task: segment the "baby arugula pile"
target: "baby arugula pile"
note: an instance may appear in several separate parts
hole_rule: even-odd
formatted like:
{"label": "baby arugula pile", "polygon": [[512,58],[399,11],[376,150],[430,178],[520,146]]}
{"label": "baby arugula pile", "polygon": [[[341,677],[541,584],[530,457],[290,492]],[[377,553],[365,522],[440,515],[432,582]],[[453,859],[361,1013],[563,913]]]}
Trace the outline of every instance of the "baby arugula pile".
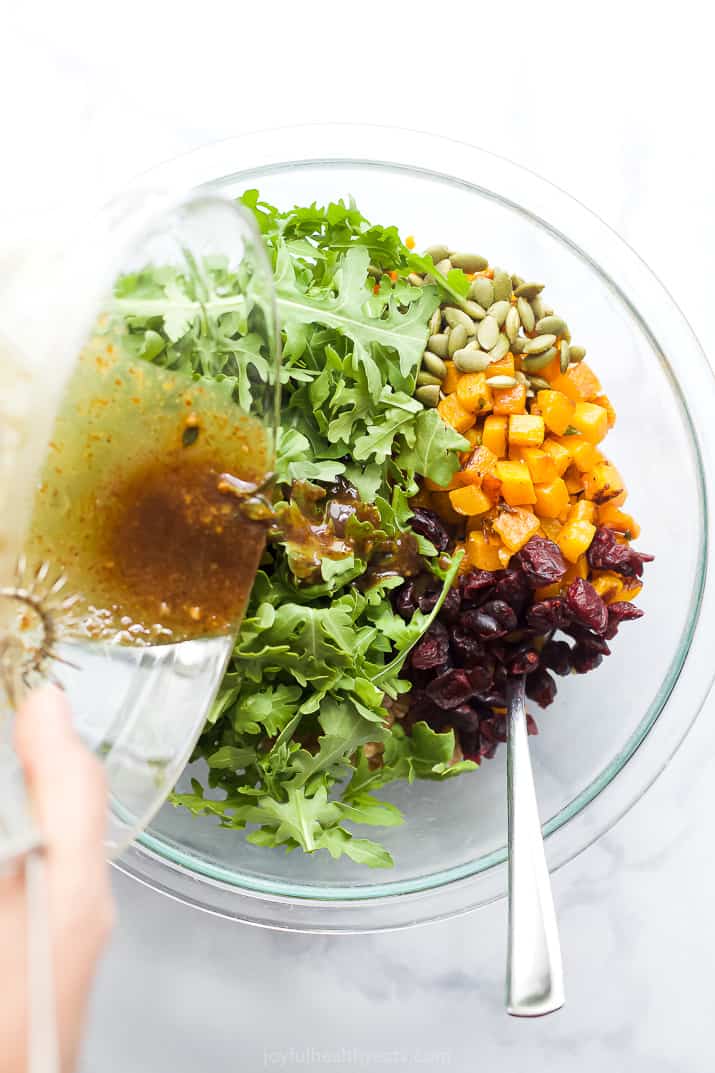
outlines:
{"label": "baby arugula pile", "polygon": [[[350,832],[349,824],[387,826],[402,823],[401,811],[373,794],[392,779],[441,778],[474,768],[471,761],[452,763],[454,736],[417,723],[407,735],[398,720],[388,727],[384,698],[396,698],[410,687],[399,675],[406,656],[438,612],[416,612],[409,623],[393,611],[389,593],[404,580],[394,575],[360,586],[368,564],[355,555],[323,560],[320,577],[304,581],[299,549],[279,540],[271,542],[255,584],[231,663],[194,756],[208,764],[208,787],[192,778],[192,793],[174,793],[174,804],[218,817],[223,827],[248,830],[248,841],[261,846],[321,850],[375,867],[391,867],[393,858],[381,844]],[[329,488],[340,476],[379,511],[381,531],[390,537],[409,529],[409,500],[422,476],[447,485],[466,442],[412,397],[432,313],[444,299],[460,300],[470,283],[460,270],[441,276],[430,259],[412,252],[402,243],[396,228],[372,226],[352,204],[313,205],[280,212],[250,190],[240,199],[255,217],[272,263],[283,342],[281,427],[277,460],[278,486],[287,498],[294,481]],[[246,329],[246,318],[224,298],[246,284],[217,262],[208,268],[218,302],[209,293],[198,302],[191,280],[169,268],[150,268],[119,280],[115,294],[129,343],[138,357],[224,381],[239,403],[247,407],[257,378],[271,377],[258,337]],[[459,564],[438,557],[433,546],[417,537],[426,566],[442,581],[444,597]],[[429,272],[436,283],[414,287],[407,277],[414,271]],[[379,761],[364,755],[366,743],[382,744]]]}

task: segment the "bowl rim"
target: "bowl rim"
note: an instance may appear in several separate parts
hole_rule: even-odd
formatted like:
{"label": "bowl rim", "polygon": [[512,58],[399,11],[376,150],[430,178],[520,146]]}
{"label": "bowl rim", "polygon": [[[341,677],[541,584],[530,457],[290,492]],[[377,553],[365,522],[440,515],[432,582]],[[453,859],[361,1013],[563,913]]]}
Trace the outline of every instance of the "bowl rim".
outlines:
{"label": "bowl rim", "polygon": [[[699,620],[715,611],[715,592],[707,561],[713,490],[709,466],[702,461],[715,457],[715,433],[707,419],[715,401],[715,377],[694,332],[669,292],[634,250],[598,216],[554,184],[515,163],[464,142],[414,130],[385,126],[321,123],[260,130],[208,144],[151,169],[131,185],[141,191],[150,182],[165,189],[218,188],[239,178],[254,179],[263,171],[308,166],[383,166],[450,181],[502,202],[530,218],[584,258],[618,296],[666,367],[687,366],[691,386],[687,398],[675,379],[696,458],[702,498],[698,582],[692,598],[690,629],[686,630],[667,677],[647,713],[615,759],[570,802],[544,825],[549,870],[561,868],[609,830],[644,794],[667,765],[694,722],[710,690],[715,672],[710,669]],[[188,858],[145,831],[117,865],[121,870],[163,893],[218,915],[279,929],[332,932],[379,931],[453,916],[492,902],[506,894],[505,849],[484,856],[478,869],[472,862],[421,879],[343,888],[301,886],[289,894],[282,884],[243,876],[197,862],[198,868],[187,867]],[[614,776],[628,764],[638,766],[636,792]],[[589,807],[597,798],[600,806],[597,820]],[[249,160],[251,165],[237,170],[236,161]],[[440,160],[445,167],[435,172],[433,160]],[[669,719],[658,718],[668,703]]]}

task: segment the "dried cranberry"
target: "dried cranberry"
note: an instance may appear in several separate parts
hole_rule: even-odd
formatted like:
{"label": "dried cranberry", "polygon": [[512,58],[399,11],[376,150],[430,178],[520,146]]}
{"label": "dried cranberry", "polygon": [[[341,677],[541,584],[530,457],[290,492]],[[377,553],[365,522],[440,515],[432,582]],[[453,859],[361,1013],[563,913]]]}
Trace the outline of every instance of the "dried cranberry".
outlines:
{"label": "dried cranberry", "polygon": [[493,572],[482,570],[473,570],[462,576],[460,584],[462,599],[467,602],[478,602],[495,584],[496,580],[496,576]]}
{"label": "dried cranberry", "polygon": [[427,694],[438,706],[444,709],[453,709],[464,703],[472,694],[474,690],[465,671],[460,669],[451,669],[434,679],[427,687]]}
{"label": "dried cranberry", "polygon": [[424,636],[415,647],[411,655],[411,663],[414,668],[424,670],[442,666],[447,662],[449,655],[449,635],[446,627],[438,622],[434,622]]}
{"label": "dried cranberry", "polygon": [[432,543],[438,551],[445,551],[449,545],[449,533],[437,514],[427,509],[416,507],[414,511],[410,524],[413,531],[421,535]]}
{"label": "dried cranberry", "polygon": [[480,722],[480,735],[490,743],[497,743],[506,741],[507,734],[505,721],[496,717],[491,717]]}
{"label": "dried cranberry", "polygon": [[414,581],[409,580],[396,590],[395,601],[395,609],[397,613],[407,620],[411,619],[417,607],[417,601]]}
{"label": "dried cranberry", "polygon": [[652,561],[654,557],[641,552],[637,552],[628,545],[619,543],[611,530],[605,527],[599,527],[596,532],[587,553],[589,563],[593,569],[611,570],[626,577],[641,577],[643,570],[643,563]]}
{"label": "dried cranberry", "polygon": [[435,581],[431,581],[417,597],[417,603],[419,610],[428,615],[434,608],[438,601],[442,587]]}
{"label": "dried cranberry", "polygon": [[541,654],[541,660],[542,664],[560,676],[566,676],[570,674],[571,670],[571,648],[567,642],[561,641],[549,640],[543,647]]}
{"label": "dried cranberry", "polygon": [[608,625],[605,635],[606,639],[613,639],[618,631],[619,624],[623,621],[629,621],[638,619],[643,616],[643,611],[627,601],[619,601],[613,603],[608,606],[608,614],[609,618]]}
{"label": "dried cranberry", "polygon": [[461,596],[458,588],[454,587],[448,591],[439,613],[439,618],[448,623],[456,622],[461,606]]}
{"label": "dried cranberry", "polygon": [[468,666],[475,664],[484,653],[484,647],[473,633],[459,625],[455,625],[451,629],[450,633],[451,649],[455,659],[458,663]]}
{"label": "dried cranberry", "polygon": [[449,721],[454,728],[459,731],[460,735],[464,732],[469,733],[478,733],[480,720],[477,712],[468,705],[465,704],[449,711]]}
{"label": "dried cranberry", "polygon": [[566,599],[569,608],[581,623],[598,634],[605,632],[608,624],[608,613],[606,605],[591,583],[582,578],[577,578],[569,586],[566,593]]}
{"label": "dried cranberry", "polygon": [[526,681],[526,695],[544,708],[552,703],[556,694],[556,683],[549,673],[543,667],[539,667],[535,672],[527,676]]}
{"label": "dried cranberry", "polygon": [[506,707],[506,701],[504,693],[492,690],[490,692],[478,693],[476,695],[480,704],[490,709],[495,707],[500,708]]}
{"label": "dried cranberry", "polygon": [[603,657],[600,653],[591,652],[577,644],[572,651],[572,665],[575,672],[581,674],[587,673],[595,669],[601,664]]}
{"label": "dried cranberry", "polygon": [[566,572],[567,565],[557,545],[553,542],[545,538],[535,536],[530,539],[519,554],[519,561],[526,580],[530,587],[535,588],[552,584],[560,580]]}
{"label": "dried cranberry", "polygon": [[526,651],[516,654],[512,661],[507,666],[508,673],[513,676],[533,673],[539,665],[539,654],[533,649],[527,649]]}
{"label": "dried cranberry", "polygon": [[491,687],[494,679],[494,661],[490,656],[485,656],[475,665],[468,670],[468,677],[474,693],[482,693]]}
{"label": "dried cranberry", "polygon": [[527,731],[528,735],[538,735],[539,731],[536,722],[532,716],[527,713],[526,715]]}
{"label": "dried cranberry", "polygon": [[564,628],[571,620],[571,614],[565,600],[560,597],[554,597],[533,604],[527,614],[527,622],[529,626],[535,629],[540,633],[549,633],[555,629]]}
{"label": "dried cranberry", "polygon": [[503,636],[508,631],[501,627],[497,619],[480,609],[474,609],[461,613],[460,622],[463,628],[471,632],[480,640],[496,639]]}
{"label": "dried cranberry", "polygon": [[410,705],[409,712],[412,722],[424,721],[434,728],[441,726],[445,718],[445,714],[423,690],[413,689],[410,694]]}
{"label": "dried cranberry", "polygon": [[494,592],[494,598],[505,602],[510,605],[518,615],[522,612],[530,598],[530,590],[523,572],[515,567],[503,572],[497,581]]}
{"label": "dried cranberry", "polygon": [[513,631],[518,625],[518,619],[516,613],[509,604],[502,600],[495,599],[489,601],[481,606],[480,611],[493,617],[499,624],[502,630],[506,633]]}
{"label": "dried cranberry", "polygon": [[610,649],[603,636],[596,634],[582,626],[573,624],[565,628],[565,632],[569,634],[577,643],[582,650],[601,655],[610,655]]}

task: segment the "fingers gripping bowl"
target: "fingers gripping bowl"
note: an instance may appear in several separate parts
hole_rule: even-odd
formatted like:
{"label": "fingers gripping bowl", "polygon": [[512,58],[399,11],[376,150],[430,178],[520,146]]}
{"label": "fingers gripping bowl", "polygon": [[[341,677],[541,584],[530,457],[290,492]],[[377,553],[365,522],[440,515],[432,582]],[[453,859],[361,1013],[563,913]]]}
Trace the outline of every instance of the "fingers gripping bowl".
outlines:
{"label": "fingers gripping bowl", "polygon": [[[574,340],[588,347],[590,361],[619,416],[608,438],[607,453],[620,467],[629,489],[629,509],[642,526],[645,548],[656,556],[639,601],[646,618],[623,629],[610,657],[588,679],[576,674],[560,680],[557,699],[539,719],[540,734],[532,743],[550,866],[557,867],[591,842],[637,800],[667,762],[701,705],[711,682],[710,661],[699,656],[713,601],[706,573],[709,475],[703,462],[714,450],[706,416],[714,398],[710,372],[686,323],[656,280],[612,232],[563,194],[524,171],[472,148],[406,132],[356,128],[308,128],[250,136],[210,147],[161,169],[156,179],[184,185],[205,183],[236,195],[256,187],[265,201],[284,207],[353,196],[366,217],[417,236],[420,247],[447,241],[451,248],[474,249],[530,279],[547,280],[549,301],[567,321]],[[502,757],[456,779],[394,783],[381,789],[380,797],[398,806],[408,820],[379,834],[394,861],[393,869],[372,873],[349,859],[253,846],[239,833],[219,829],[215,816],[197,816],[167,806],[122,862],[122,868],[156,888],[215,912],[275,927],[339,930],[393,927],[460,912],[500,896],[505,890],[505,825]],[[190,791],[189,773],[179,789]]]}

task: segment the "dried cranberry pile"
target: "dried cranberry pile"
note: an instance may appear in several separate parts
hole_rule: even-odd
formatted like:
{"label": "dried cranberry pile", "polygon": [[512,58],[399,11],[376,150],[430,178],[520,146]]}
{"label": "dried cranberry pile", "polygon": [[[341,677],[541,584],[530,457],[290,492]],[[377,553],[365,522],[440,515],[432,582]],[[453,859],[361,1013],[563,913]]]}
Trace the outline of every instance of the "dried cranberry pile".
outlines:
{"label": "dried cranberry pile", "polygon": [[[628,602],[605,603],[586,579],[574,580],[562,596],[534,602],[534,590],[560,581],[568,568],[557,545],[548,539],[534,536],[511,561],[508,569],[495,572],[473,570],[461,576],[459,584],[449,592],[435,622],[411,653],[408,674],[414,686],[410,694],[409,724],[423,719],[435,730],[454,728],[465,757],[476,761],[493,756],[498,743],[507,737],[503,709],[506,705],[505,689],[508,677],[526,674],[526,695],[544,708],[553,702],[557,687],[553,675],[584,674],[600,665],[621,622],[640,618],[644,612]],[[592,569],[614,571],[628,578],[639,577],[650,557],[618,542],[610,530],[599,527],[587,555]],[[428,614],[435,606],[441,587],[430,573],[408,581],[395,592],[395,610],[409,619],[417,608]],[[443,552],[450,544],[448,531],[435,513],[421,508],[416,510],[411,526]],[[538,733],[534,720],[529,716],[529,733]],[[553,638],[558,630],[571,640]]]}

